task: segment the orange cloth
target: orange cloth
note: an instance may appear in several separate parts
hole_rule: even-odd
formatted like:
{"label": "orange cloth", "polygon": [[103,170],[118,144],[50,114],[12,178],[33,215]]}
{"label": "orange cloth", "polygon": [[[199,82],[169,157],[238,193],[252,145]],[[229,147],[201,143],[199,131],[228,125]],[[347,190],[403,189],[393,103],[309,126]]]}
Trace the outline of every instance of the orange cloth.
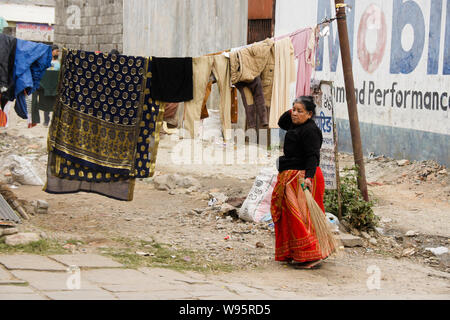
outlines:
{"label": "orange cloth", "polygon": [[[271,206],[271,212],[275,227],[275,261],[286,261],[293,260],[297,262],[303,262],[319,260],[326,258],[321,252],[311,219],[309,210],[306,201],[306,197],[301,185],[304,180],[305,170],[287,170],[280,173],[272,195]],[[322,172],[318,166],[313,182],[312,195],[321,208],[323,208],[323,194],[325,185]]]}
{"label": "orange cloth", "polygon": [[213,81],[210,81],[207,86],[205,93],[205,96],[202,105],[201,115],[201,119],[204,119],[209,117],[209,114],[207,108],[207,102],[211,93]]}

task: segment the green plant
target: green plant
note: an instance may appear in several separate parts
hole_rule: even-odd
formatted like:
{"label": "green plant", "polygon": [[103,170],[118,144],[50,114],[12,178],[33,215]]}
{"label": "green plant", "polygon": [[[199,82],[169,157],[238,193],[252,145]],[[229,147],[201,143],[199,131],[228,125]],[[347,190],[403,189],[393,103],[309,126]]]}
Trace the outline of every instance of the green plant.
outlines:
{"label": "green plant", "polygon": [[[363,198],[357,184],[357,167],[343,169],[343,173],[340,178],[342,213],[343,218],[350,226],[359,230],[366,229],[371,229],[378,225],[379,217],[375,215],[373,211],[374,201],[372,200],[366,202]],[[324,204],[326,212],[329,212],[337,216],[338,214],[338,197],[337,190],[326,190],[324,197]]]}

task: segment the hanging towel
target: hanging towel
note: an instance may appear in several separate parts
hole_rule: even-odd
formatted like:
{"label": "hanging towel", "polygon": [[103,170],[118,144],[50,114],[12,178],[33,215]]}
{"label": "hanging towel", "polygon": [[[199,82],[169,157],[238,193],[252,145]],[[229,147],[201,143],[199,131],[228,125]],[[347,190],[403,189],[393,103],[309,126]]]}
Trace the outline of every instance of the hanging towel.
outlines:
{"label": "hanging towel", "polygon": [[151,98],[165,102],[181,102],[193,100],[193,73],[192,58],[164,58],[152,57],[153,64],[153,68],[151,86]]}
{"label": "hanging towel", "polygon": [[292,82],[295,82],[296,78],[296,74],[294,56],[294,49],[290,38],[285,38],[275,42],[275,66],[274,79],[269,121],[269,128],[278,128],[278,121],[281,115],[290,108],[291,101],[290,101],[290,86]]}

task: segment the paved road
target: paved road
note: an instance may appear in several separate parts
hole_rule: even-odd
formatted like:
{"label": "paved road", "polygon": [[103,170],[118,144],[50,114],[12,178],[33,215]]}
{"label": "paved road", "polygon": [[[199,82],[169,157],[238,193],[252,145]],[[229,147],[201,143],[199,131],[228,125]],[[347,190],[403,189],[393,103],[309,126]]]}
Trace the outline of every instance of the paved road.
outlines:
{"label": "paved road", "polygon": [[[167,269],[156,268],[126,269],[118,263],[106,257],[90,254],[82,255],[66,255],[45,257],[37,255],[0,255],[0,300],[49,300],[75,300],[79,299],[88,300],[124,300],[131,299],[135,300],[182,299],[206,300],[253,299],[263,300],[286,299],[300,299],[294,292],[282,291],[273,287],[263,287],[253,288],[237,282],[223,282],[207,280],[204,275],[192,272],[182,273]],[[78,266],[71,270],[70,266]]]}
{"label": "paved road", "polygon": [[[179,272],[168,269],[154,268],[127,269],[119,263],[101,255],[90,254],[45,256],[33,255],[0,255],[0,300],[165,300],[290,300],[325,299],[450,299],[449,273],[442,272],[404,260],[388,259],[356,258],[329,260],[318,270],[297,270],[280,265],[278,269],[249,272],[242,271],[218,276],[191,272]],[[380,290],[372,290],[366,286],[371,275],[367,275],[367,266],[380,266]]]}

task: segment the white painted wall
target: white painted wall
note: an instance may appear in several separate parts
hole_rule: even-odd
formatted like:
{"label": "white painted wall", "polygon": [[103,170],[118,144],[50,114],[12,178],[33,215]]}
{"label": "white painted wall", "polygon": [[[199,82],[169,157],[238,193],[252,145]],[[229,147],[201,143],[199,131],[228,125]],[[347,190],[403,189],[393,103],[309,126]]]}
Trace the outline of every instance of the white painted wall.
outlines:
{"label": "white painted wall", "polygon": [[[358,90],[358,110],[360,122],[376,126],[387,126],[393,128],[417,131],[443,136],[442,141],[447,141],[450,134],[449,112],[450,102],[450,0],[347,0],[346,3],[353,3],[353,9],[348,15],[349,37],[353,39],[353,69],[355,86]],[[275,27],[275,35],[279,36],[306,27],[313,26],[322,20],[323,7],[331,8],[327,17],[335,16],[334,0],[277,0]],[[316,70],[312,75],[319,79],[334,81],[336,87],[344,87],[341,56],[337,56],[337,68],[333,71],[330,62],[330,55],[340,51],[338,42],[334,50],[329,44],[329,38],[324,38],[322,70]],[[442,103],[437,110],[419,109],[412,107],[412,92],[407,96],[405,105],[404,96],[408,90],[421,92],[424,100],[429,101],[427,92],[437,92]],[[363,51],[374,54],[378,48],[379,52],[376,56],[380,59],[379,64],[375,63],[373,69],[368,68],[369,63],[362,58]],[[338,119],[348,119],[346,103],[337,99],[336,104],[336,115]],[[384,96],[385,90],[391,90],[394,82],[396,92],[388,91],[381,105],[377,105],[374,100],[375,91],[379,89]],[[445,162],[449,161],[449,143],[445,142],[440,148],[446,148],[441,155]],[[333,43],[337,36],[337,22],[333,21],[331,35]],[[375,10],[384,14],[384,20],[380,14],[364,15]],[[386,38],[384,51],[380,50],[384,41],[380,41],[384,33]],[[370,102],[368,100],[370,81],[373,85]],[[365,99],[359,94],[365,83]],[[405,54],[395,59],[396,54],[401,53],[401,48]],[[351,28],[351,16],[354,15],[354,24]],[[419,139],[408,143],[422,143]],[[395,34],[400,35],[396,41]],[[383,20],[385,28],[383,33]]]}

